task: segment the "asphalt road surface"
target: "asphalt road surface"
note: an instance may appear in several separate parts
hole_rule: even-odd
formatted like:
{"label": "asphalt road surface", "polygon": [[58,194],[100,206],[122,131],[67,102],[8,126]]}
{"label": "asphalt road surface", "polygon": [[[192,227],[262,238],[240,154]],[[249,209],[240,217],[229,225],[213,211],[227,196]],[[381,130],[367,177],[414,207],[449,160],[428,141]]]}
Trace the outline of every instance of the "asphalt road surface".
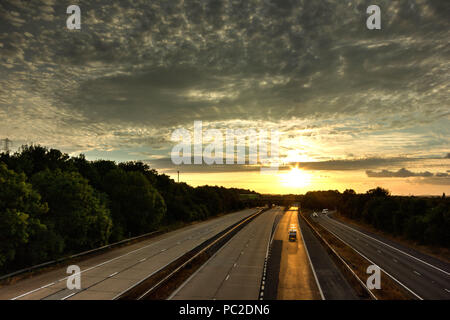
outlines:
{"label": "asphalt road surface", "polygon": [[[344,241],[397,280],[403,286],[419,299],[450,299],[450,265],[444,262],[417,252],[376,235],[370,234],[365,231],[356,229],[333,219],[326,215],[320,214],[314,219],[328,230]],[[381,278],[381,287],[383,284]]]}
{"label": "asphalt road surface", "polygon": [[[322,298],[320,290],[311,265],[309,261],[308,254],[304,245],[298,223],[297,208],[290,208],[290,210],[285,212],[278,225],[274,238],[274,240],[281,240],[282,243],[279,279],[277,291],[277,300],[321,300]],[[297,241],[289,241],[288,236],[289,231],[293,226],[297,231]]]}
{"label": "asphalt road surface", "polygon": [[299,217],[300,228],[301,228],[303,238],[309,254],[312,265],[314,269],[321,289],[325,300],[354,300],[359,299],[355,291],[347,281],[326,250],[313,233],[308,224]]}
{"label": "asphalt road surface", "polygon": [[62,267],[0,288],[0,299],[30,299],[34,300],[41,299],[97,299],[108,300],[113,298],[139,281],[158,270],[211,237],[247,216],[256,212],[256,208],[229,214],[177,230],[145,241],[111,250],[105,253],[91,257],[76,263],[81,269],[81,290],[67,290],[67,266]]}
{"label": "asphalt road surface", "polygon": [[178,300],[182,299],[191,300],[203,299],[210,300],[221,300],[225,299],[238,300],[257,300],[259,296],[264,264],[270,239],[273,224],[275,217],[281,210],[280,208],[274,208],[263,213],[242,229],[185,282],[168,298]]}

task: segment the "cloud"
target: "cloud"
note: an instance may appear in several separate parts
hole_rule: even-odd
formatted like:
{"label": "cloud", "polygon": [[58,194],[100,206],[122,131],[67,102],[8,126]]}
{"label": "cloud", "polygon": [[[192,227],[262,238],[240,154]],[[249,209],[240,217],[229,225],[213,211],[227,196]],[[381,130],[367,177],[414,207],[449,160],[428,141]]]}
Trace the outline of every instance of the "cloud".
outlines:
{"label": "cloud", "polygon": [[[416,161],[420,161],[420,159],[404,158],[398,157],[400,158],[372,158],[348,160],[335,160],[327,161],[305,162],[282,162],[279,166],[279,170],[289,170],[293,167],[297,167],[303,170],[334,171],[363,170],[369,168],[377,168],[386,164],[395,165],[407,162],[410,163]],[[174,165],[170,158],[164,157],[161,158],[146,160],[151,166],[157,169],[164,169],[168,172],[175,172],[179,170],[186,172],[196,172],[200,173],[213,172],[235,172],[258,171],[260,170],[260,166],[247,164],[241,165],[236,164],[212,165],[205,165],[207,164],[197,165],[192,164],[188,165],[184,164],[180,165]],[[368,170],[371,174],[373,171]],[[408,174],[412,174],[409,170]],[[193,164],[193,158],[191,162]]]}
{"label": "cloud", "polygon": [[371,170],[367,170],[366,173],[368,177],[385,178],[390,178],[394,177],[396,178],[417,177],[433,177],[434,175],[430,172],[426,171],[426,172],[415,173],[408,170],[404,168],[403,168],[399,170],[395,172],[396,171],[383,170],[379,172],[376,172]]}
{"label": "cloud", "polygon": [[[303,149],[309,159],[338,158],[350,153],[357,157],[392,157],[399,154],[423,156],[425,152],[442,154],[448,144],[448,40],[450,33],[445,10],[449,6],[445,0],[378,1],[383,11],[383,31],[370,33],[365,26],[367,0],[345,1],[220,1],[216,0],[162,1],[78,1],[82,11],[82,29],[74,33],[65,29],[65,3],[54,1],[27,1],[5,0],[0,3],[0,71],[2,75],[0,82],[0,134],[18,142],[32,141],[61,148],[67,151],[156,147],[170,149],[169,132],[179,126],[190,126],[195,119],[217,124],[223,129],[243,120],[265,127],[274,124],[298,140],[290,149]],[[373,168],[370,162],[333,162],[303,163],[305,169],[337,168]]]}

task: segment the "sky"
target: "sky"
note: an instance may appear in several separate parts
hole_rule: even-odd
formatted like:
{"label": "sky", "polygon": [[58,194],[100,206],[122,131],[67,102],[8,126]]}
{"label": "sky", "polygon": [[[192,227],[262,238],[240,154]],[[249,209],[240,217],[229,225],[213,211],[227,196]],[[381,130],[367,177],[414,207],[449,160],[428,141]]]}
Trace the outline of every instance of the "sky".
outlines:
{"label": "sky", "polygon": [[[450,192],[450,107],[449,103],[450,31],[450,2],[446,0],[340,0],[296,1],[252,0],[72,1],[41,0],[37,1],[1,0],[0,8],[0,139],[9,138],[15,151],[23,144],[38,144],[59,149],[72,155],[85,154],[88,159],[109,159],[117,161],[141,160],[176,179],[180,170],[180,180],[195,186],[205,184],[247,188],[264,193],[302,193],[310,190],[349,189],[364,192],[377,186],[385,187],[394,194],[411,195],[439,195]],[[279,169],[271,174],[262,174],[258,165],[241,164],[207,165],[174,165],[170,152],[179,142],[171,138],[176,129],[183,129],[193,135],[194,121],[202,121],[204,130],[217,129],[225,136],[226,130],[275,130],[280,133],[277,162]],[[72,3],[81,8],[81,30],[68,30],[66,7]],[[381,9],[381,30],[367,30],[367,6],[377,4]]]}

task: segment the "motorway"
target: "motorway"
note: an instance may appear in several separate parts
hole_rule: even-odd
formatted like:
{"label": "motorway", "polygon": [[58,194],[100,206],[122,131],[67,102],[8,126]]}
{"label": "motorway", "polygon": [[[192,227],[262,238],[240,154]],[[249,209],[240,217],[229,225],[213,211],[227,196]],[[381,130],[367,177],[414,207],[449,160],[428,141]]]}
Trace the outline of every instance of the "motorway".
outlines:
{"label": "motorway", "polygon": [[256,212],[258,209],[249,209],[229,214],[203,222],[188,226],[166,234],[134,244],[110,250],[105,253],[88,258],[76,263],[81,269],[81,290],[70,290],[66,288],[67,277],[66,270],[67,266],[37,275],[0,288],[0,299],[29,299],[33,300],[50,299],[55,300],[76,299],[87,300],[94,299],[107,300],[112,299],[122,292],[149,275],[155,272],[218,233],[242,219]]}
{"label": "motorway", "polygon": [[377,235],[370,234],[365,231],[356,229],[340,222],[323,214],[319,214],[319,216],[311,219],[314,219],[329,231],[352,247],[387,273],[418,299],[450,299],[450,265],[446,263],[404,247],[392,241],[389,241]]}
{"label": "motorway", "polygon": [[[307,250],[304,244],[298,223],[297,211],[297,207],[293,207],[284,213],[278,225],[274,238],[274,240],[282,241],[281,250],[281,257],[277,293],[277,300],[320,300],[322,296],[317,280],[309,260]],[[288,232],[293,226],[297,231],[297,241],[288,241]]]}
{"label": "motorway", "polygon": [[225,299],[238,300],[257,300],[259,297],[264,266],[264,262],[268,251],[268,246],[274,221],[276,215],[281,212],[281,208],[274,208],[263,213],[240,231],[228,242],[221,248],[201,267],[176,290],[169,299],[180,300],[180,299],[193,300],[203,299],[210,300],[221,300]]}

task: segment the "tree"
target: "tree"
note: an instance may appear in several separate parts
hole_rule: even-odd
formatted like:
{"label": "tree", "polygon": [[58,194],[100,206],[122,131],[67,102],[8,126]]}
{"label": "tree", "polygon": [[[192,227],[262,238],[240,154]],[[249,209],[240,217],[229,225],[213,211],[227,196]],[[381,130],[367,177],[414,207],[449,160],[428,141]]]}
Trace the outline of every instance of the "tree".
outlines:
{"label": "tree", "polygon": [[106,244],[111,231],[112,223],[109,211],[105,203],[83,177],[78,172],[64,172],[58,169],[53,171],[47,169],[34,175],[32,179],[33,186],[39,191],[42,196],[43,200],[47,202],[49,207],[49,213],[45,217],[44,222],[52,231],[63,239],[64,245],[64,249],[68,251],[76,251]]}
{"label": "tree", "polygon": [[39,194],[33,190],[31,185],[26,182],[26,178],[24,174],[18,174],[13,171],[8,169],[5,164],[0,163],[0,269],[8,263],[14,260],[16,256],[18,248],[26,244],[29,240],[30,233],[45,230],[45,226],[40,223],[39,218],[44,216],[48,210],[45,204],[42,203]]}
{"label": "tree", "polygon": [[34,174],[43,170],[48,169],[52,170],[59,169],[66,171],[71,170],[75,170],[75,168],[71,168],[71,164],[69,160],[69,156],[56,149],[50,149],[37,145],[25,145],[21,147],[21,151],[12,156],[8,164],[9,168],[17,172],[24,172],[28,178]]}
{"label": "tree", "polygon": [[166,211],[166,206],[164,200],[158,192],[150,183],[142,173],[132,171],[128,172],[121,169],[113,169],[104,177],[103,184],[103,189],[107,194],[110,200],[110,206],[112,213],[114,229],[112,239],[117,240],[130,235],[137,235],[151,231],[158,227]]}

